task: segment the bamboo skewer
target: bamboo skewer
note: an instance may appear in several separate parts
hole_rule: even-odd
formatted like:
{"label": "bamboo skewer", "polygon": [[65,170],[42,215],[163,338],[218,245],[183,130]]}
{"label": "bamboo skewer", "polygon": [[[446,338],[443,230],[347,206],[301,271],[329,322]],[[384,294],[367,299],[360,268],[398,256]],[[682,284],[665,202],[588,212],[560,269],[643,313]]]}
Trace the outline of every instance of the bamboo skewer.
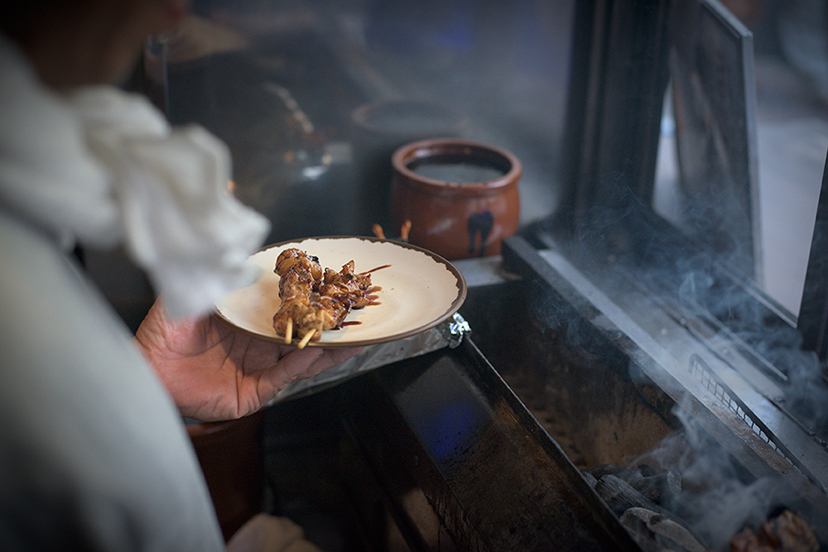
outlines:
{"label": "bamboo skewer", "polygon": [[376,223],[372,225],[372,230],[377,237],[381,239],[385,238],[384,232],[381,226],[380,225]]}
{"label": "bamboo skewer", "polygon": [[285,338],[284,343],[286,344],[290,344],[292,340],[293,321],[292,317],[289,317],[286,322]]}
{"label": "bamboo skewer", "polygon": [[313,337],[316,332],[316,329],[312,329],[304,335],[301,340],[297,345],[298,349],[303,349]]}

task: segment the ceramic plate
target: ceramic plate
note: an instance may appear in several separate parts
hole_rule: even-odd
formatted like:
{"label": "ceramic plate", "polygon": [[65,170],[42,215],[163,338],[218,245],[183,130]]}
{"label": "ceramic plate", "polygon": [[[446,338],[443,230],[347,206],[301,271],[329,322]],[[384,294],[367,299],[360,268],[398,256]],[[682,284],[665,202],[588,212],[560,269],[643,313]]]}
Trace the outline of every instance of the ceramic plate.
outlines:
{"label": "ceramic plate", "polygon": [[440,256],[413,245],[370,237],[326,237],[304,239],[268,246],[250,257],[249,261],[262,268],[262,275],[253,285],[237,290],[226,297],[216,308],[217,315],[227,323],[245,332],[270,340],[284,340],[272,329],[272,319],[281,304],[278,292],[279,276],[273,272],[277,256],[285,249],[296,248],[318,258],[321,265],[338,271],[352,259],[356,273],[371,271],[372,284],[380,287],[375,304],[350,312],[342,329],[324,331],[320,340],[310,342],[307,346],[326,347],[362,346],[395,340],[417,334],[435,326],[457,311],[465,299],[467,290],[464,278],[454,266]]}

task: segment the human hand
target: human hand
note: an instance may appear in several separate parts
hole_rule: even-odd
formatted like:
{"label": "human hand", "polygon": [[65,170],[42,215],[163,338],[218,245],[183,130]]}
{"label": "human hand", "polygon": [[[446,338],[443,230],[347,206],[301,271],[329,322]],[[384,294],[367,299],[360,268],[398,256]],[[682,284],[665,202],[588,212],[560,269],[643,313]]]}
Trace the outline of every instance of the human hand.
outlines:
{"label": "human hand", "polygon": [[172,396],[183,416],[203,421],[215,421],[238,418],[256,412],[282,389],[294,381],[309,378],[352,357],[359,352],[359,348],[326,349],[311,347],[301,349],[291,346],[259,339],[234,330],[211,316],[177,321],[168,318],[160,302],[156,301],[136,332],[135,341]]}

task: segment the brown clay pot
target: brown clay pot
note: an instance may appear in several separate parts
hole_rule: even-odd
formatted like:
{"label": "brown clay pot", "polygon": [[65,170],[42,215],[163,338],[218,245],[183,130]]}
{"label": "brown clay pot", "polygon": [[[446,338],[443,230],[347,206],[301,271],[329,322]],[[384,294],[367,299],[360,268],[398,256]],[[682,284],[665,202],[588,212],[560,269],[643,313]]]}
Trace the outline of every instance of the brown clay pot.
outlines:
{"label": "brown clay pot", "polygon": [[450,260],[500,254],[502,239],[516,233],[519,220],[519,197],[518,184],[522,171],[522,164],[513,154],[501,148],[469,140],[443,138],[415,142],[397,149],[392,156],[393,172],[390,209],[393,227],[399,229],[406,219],[411,221],[409,241]]}

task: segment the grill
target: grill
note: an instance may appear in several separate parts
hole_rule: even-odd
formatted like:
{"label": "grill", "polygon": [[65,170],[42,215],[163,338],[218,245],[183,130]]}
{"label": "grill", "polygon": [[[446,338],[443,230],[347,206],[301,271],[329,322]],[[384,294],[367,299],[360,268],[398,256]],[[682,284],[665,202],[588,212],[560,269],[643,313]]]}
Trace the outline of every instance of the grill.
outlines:
{"label": "grill", "polygon": [[[520,237],[506,240],[502,259],[458,261],[470,284],[469,297],[461,312],[472,328],[459,347],[439,349],[377,368],[323,392],[280,405],[269,415],[271,443],[270,457],[292,456],[299,440],[316,451],[310,457],[333,463],[320,470],[331,487],[311,502],[315,510],[330,508],[333,495],[348,520],[346,534],[371,550],[724,550],[740,530],[753,527],[788,508],[810,524],[823,546],[828,540],[828,502],[821,479],[828,456],[821,441],[790,413],[778,409],[739,375],[739,351],[730,351],[731,364],[713,354],[721,344],[701,342],[689,313],[680,324],[654,300],[633,296],[645,318],[635,319],[636,310],[615,303],[630,290],[610,298],[559,253],[534,247]],[[283,505],[307,504],[307,492],[319,482],[307,476],[299,478],[309,486],[279,499]],[[269,471],[276,489],[284,490],[287,474],[279,468]],[[296,423],[290,411],[304,419],[320,420],[314,431]],[[652,516],[680,530],[667,538]],[[707,515],[718,508],[730,518]],[[283,510],[302,520],[302,510]]]}

